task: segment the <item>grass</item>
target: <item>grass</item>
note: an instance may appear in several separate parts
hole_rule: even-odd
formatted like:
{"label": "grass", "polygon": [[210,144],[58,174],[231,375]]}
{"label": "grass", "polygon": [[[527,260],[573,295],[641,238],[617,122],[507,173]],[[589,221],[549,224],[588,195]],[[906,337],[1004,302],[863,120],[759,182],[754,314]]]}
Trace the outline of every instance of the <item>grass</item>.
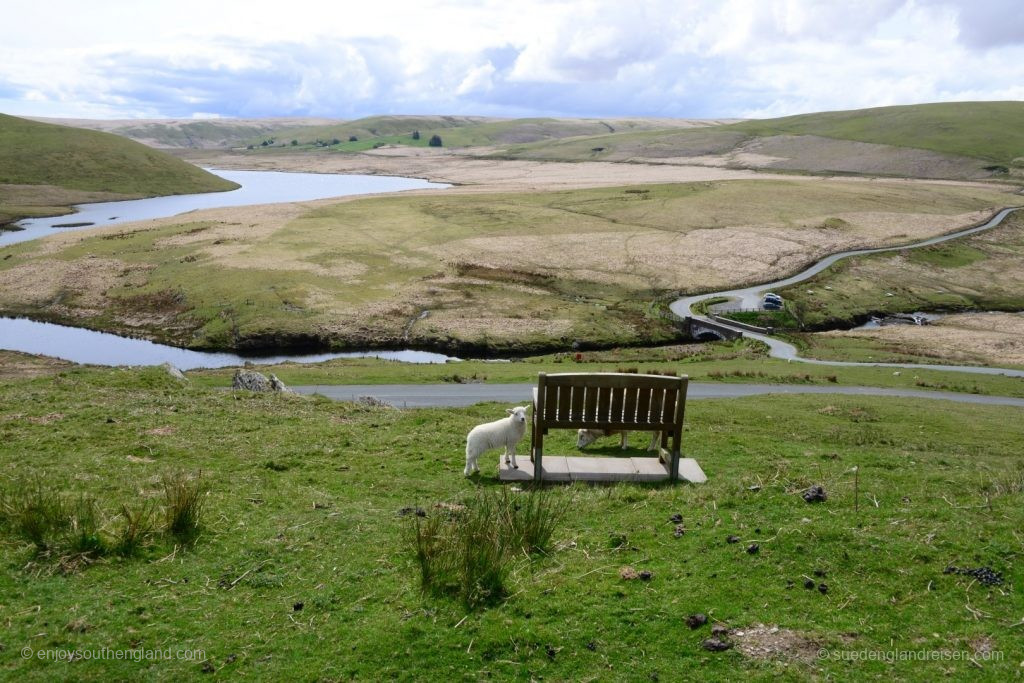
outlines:
{"label": "grass", "polygon": [[[972,188],[878,183],[868,187],[840,182],[732,181],[521,194],[444,194],[360,199],[312,209],[286,224],[253,224],[241,235],[235,223],[197,220],[135,232],[108,230],[38,256],[39,244],[14,245],[0,264],[0,279],[11,283],[0,292],[0,309],[9,313],[134,334],[197,348],[420,346],[451,349],[461,353],[527,353],[556,348],[664,343],[678,336],[662,315],[664,304],[674,293],[767,278],[784,264],[808,257],[794,242],[813,252],[838,239],[826,219],[846,215],[844,233],[872,243],[893,240],[870,221],[880,208],[899,216],[951,216],[1006,202],[1003,193]],[[694,263],[693,254],[713,249],[715,230],[729,230],[728,235],[778,255],[745,263],[739,273],[730,253],[720,261]]]}
{"label": "grass", "polygon": [[[502,599],[469,613],[460,598],[421,593],[418,563],[408,543],[406,507],[430,512],[495,491],[491,471],[476,483],[461,477],[463,439],[470,426],[492,418],[503,406],[405,411],[283,396],[253,395],[182,385],[158,370],[70,370],[54,377],[0,382],[0,403],[18,408],[0,418],[0,470],[5,483],[41,475],[57,491],[107,500],[142,497],[161,500],[160,473],[169,465],[202,472],[206,484],[204,541],[185,552],[147,550],[137,559],[110,555],[69,576],[25,569],[37,551],[22,538],[0,533],[7,649],[202,648],[206,661],[79,660],[70,665],[14,655],[3,662],[6,675],[32,681],[72,671],[77,680],[198,678],[203,671],[262,678],[536,678],[574,680],[592,677],[686,679],[698,669],[706,680],[846,677],[933,680],[940,675],[1004,681],[1017,671],[1021,596],[1021,482],[1019,409],[864,397],[794,396],[694,402],[688,407],[685,449],[710,475],[705,486],[566,486],[544,491],[566,513],[543,555],[509,563]],[[842,651],[943,650],[969,653],[982,668],[961,659],[938,662],[817,660],[790,648],[771,660],[701,649],[709,627],[690,631],[684,619],[697,611],[739,630],[761,622],[795,631],[803,643]],[[987,587],[965,575],[943,573],[947,565],[1002,571],[1004,585]],[[552,432],[551,452],[574,453],[574,434]],[[828,501],[809,506],[799,494],[813,483],[826,487]],[[625,565],[653,574],[647,582],[619,578]],[[1006,657],[992,662],[972,653],[986,644]],[[827,594],[803,589],[804,576],[829,585]],[[525,502],[532,493],[506,490],[510,499]],[[675,538],[675,513],[681,514],[686,532]],[[859,500],[854,500],[853,466],[859,469]],[[262,466],[268,460],[289,465],[280,471]]]}
{"label": "grass", "polygon": [[230,190],[237,186],[189,163],[143,145],[112,134],[36,122],[0,114],[0,225],[25,217],[64,214],[71,203],[163,195]]}
{"label": "grass", "polygon": [[[379,144],[425,147],[431,136],[437,134],[443,139],[445,147],[471,147],[490,146],[517,142],[558,139],[576,136],[594,135],[611,131],[627,131],[663,127],[667,124],[663,121],[636,119],[558,119],[554,118],[490,119],[483,117],[443,116],[374,116],[356,120],[316,126],[302,126],[278,130],[271,136],[276,147],[259,147],[268,136],[250,138],[247,143],[255,146],[255,152],[273,151],[283,145],[291,151],[297,148],[289,143],[294,139],[299,143],[298,149],[315,148],[315,141],[339,140],[340,144],[330,146],[331,150],[342,152],[356,152],[370,149]],[[410,139],[413,131],[420,131],[420,140]],[[348,142],[351,136],[358,138],[353,142]]]}
{"label": "grass", "polygon": [[774,119],[741,122],[728,128],[762,136],[785,134],[817,136],[929,150],[947,154],[976,158],[1010,166],[1024,156],[1024,102],[957,102],[885,107],[857,110],[815,113]]}

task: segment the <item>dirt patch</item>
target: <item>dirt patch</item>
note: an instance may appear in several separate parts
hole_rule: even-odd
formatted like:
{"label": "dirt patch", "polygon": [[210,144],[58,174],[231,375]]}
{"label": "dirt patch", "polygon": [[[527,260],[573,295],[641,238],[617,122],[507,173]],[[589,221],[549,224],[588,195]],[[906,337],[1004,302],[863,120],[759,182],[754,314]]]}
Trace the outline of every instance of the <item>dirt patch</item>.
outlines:
{"label": "dirt patch", "polygon": [[174,434],[177,430],[176,426],[169,425],[159,427],[146,430],[142,433],[149,435],[162,436],[166,436]]}
{"label": "dirt patch", "polygon": [[773,625],[756,624],[750,627],[734,629],[730,634],[737,650],[746,656],[757,660],[776,659],[789,659],[809,663],[816,659],[819,645],[816,641],[799,632]]}
{"label": "dirt patch", "polygon": [[891,346],[903,352],[929,356],[962,362],[982,362],[989,365],[1024,365],[1024,313],[979,313],[973,314],[951,315],[929,325],[891,325],[873,329],[828,332],[823,335],[830,336],[868,339]]}
{"label": "dirt patch", "polygon": [[4,350],[0,350],[0,380],[22,379],[56,374],[75,366],[75,364],[65,360],[44,356]]}

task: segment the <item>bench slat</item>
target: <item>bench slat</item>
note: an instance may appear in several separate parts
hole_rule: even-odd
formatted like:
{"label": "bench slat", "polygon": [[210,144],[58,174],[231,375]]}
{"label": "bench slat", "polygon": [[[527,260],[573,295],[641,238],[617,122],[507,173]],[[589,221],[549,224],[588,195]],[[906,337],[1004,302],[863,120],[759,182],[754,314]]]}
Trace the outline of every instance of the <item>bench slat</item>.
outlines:
{"label": "bench slat", "polygon": [[583,409],[585,394],[585,387],[580,386],[572,387],[571,410],[569,419],[574,420],[581,420],[583,417]]}
{"label": "bench slat", "polygon": [[587,387],[585,395],[582,419],[586,421],[598,421],[597,412],[597,405],[599,388],[595,387]]}
{"label": "bench slat", "polygon": [[621,420],[625,424],[632,424],[636,422],[636,412],[639,387],[633,386],[629,386],[625,388],[624,406]]}
{"label": "bench slat", "polygon": [[568,419],[572,388],[570,385],[560,386],[556,385],[555,388],[558,393],[557,400],[557,414],[555,419],[563,421]]}
{"label": "bench slat", "polygon": [[638,391],[638,398],[636,418],[636,422],[641,424],[650,422],[650,409],[652,402],[652,398],[653,388],[643,388]]}
{"label": "bench slat", "polygon": [[598,388],[597,421],[608,421],[610,416],[611,396],[612,391],[611,387],[603,386]]}

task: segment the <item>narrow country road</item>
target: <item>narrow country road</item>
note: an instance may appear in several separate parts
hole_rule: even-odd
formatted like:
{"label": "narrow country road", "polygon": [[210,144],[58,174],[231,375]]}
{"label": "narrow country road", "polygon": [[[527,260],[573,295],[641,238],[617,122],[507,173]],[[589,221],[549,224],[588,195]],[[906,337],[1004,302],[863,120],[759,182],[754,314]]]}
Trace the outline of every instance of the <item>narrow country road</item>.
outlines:
{"label": "narrow country road", "polygon": [[[692,311],[692,306],[709,299],[723,297],[739,301],[742,307],[751,308],[759,306],[762,293],[805,281],[843,259],[856,256],[925,247],[989,230],[999,225],[1007,216],[1022,207],[1009,207],[1001,210],[984,224],[909,244],[891,247],[875,248],[846,251],[828,256],[797,274],[781,280],[748,287],[708,293],[682,298],[672,303],[670,307],[673,313],[681,318],[692,318],[699,321],[712,322],[707,316]],[[822,360],[799,357],[796,347],[779,339],[733,326],[723,319],[716,319],[713,323],[740,332],[743,336],[761,341],[769,347],[769,355],[774,358],[819,365],[854,367],[891,367],[912,369],[916,368],[982,374],[1024,377],[1024,370],[990,367],[898,363],[878,363]]]}
{"label": "narrow country road", "polygon": [[[369,395],[397,407],[461,407],[483,402],[499,402],[522,405],[532,402],[532,390],[535,384],[518,383],[514,384],[421,384],[389,385],[313,385],[292,387],[297,393],[310,395],[317,394],[336,400],[354,400]],[[962,393],[853,386],[822,386],[710,383],[690,382],[688,392],[688,399],[731,398],[771,394],[831,394],[935,399],[963,403],[1024,407],[1024,398],[979,395]]]}

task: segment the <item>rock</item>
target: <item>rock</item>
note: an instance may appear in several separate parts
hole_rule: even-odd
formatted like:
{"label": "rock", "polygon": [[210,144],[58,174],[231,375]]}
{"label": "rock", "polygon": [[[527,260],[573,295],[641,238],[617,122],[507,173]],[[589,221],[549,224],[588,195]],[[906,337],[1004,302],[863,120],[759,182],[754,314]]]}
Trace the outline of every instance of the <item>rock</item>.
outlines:
{"label": "rock", "polygon": [[273,391],[284,393],[294,393],[293,391],[286,387],[286,385],[273,374],[269,374],[269,379],[270,385]]}
{"label": "rock", "polygon": [[728,627],[723,624],[716,624],[712,626],[712,635],[717,636],[727,636],[729,632]]}
{"label": "rock", "polygon": [[237,370],[233,378],[232,387],[235,390],[247,390],[257,392],[268,392],[293,393],[275,375],[271,374],[269,378],[261,373],[252,370],[244,369]]}
{"label": "rock", "polygon": [[818,585],[818,589],[821,594],[827,594],[828,590],[828,585],[825,583],[821,583]]}
{"label": "rock", "polygon": [[823,487],[819,485],[814,485],[807,489],[802,495],[803,499],[808,503],[823,502],[827,500],[827,495]]}
{"label": "rock", "polygon": [[756,543],[751,543],[746,549],[747,554],[757,554],[759,551],[759,545]]}
{"label": "rock", "polygon": [[702,646],[704,649],[712,652],[721,652],[732,648],[733,644],[724,638],[713,637],[703,641]]}
{"label": "rock", "polygon": [[176,367],[168,362],[164,362],[161,366],[167,373],[167,374],[176,379],[187,382],[189,381],[187,377]]}
{"label": "rock", "polygon": [[706,615],[702,613],[697,613],[687,617],[686,622],[690,629],[696,629],[706,624],[708,619]]}
{"label": "rock", "polygon": [[804,587],[809,590],[810,590],[814,589],[816,585],[814,580],[813,579],[807,578],[804,582]]}
{"label": "rock", "polygon": [[675,538],[681,538],[685,533],[685,525],[681,524],[677,524],[674,530],[673,534]]}
{"label": "rock", "polygon": [[677,524],[683,521],[682,515],[679,513],[675,513],[670,516],[669,521]]}
{"label": "rock", "polygon": [[739,536],[733,535],[731,535],[727,537],[726,542],[730,544],[738,543],[741,540]]}
{"label": "rock", "polygon": [[650,581],[653,577],[653,573],[647,569],[640,571],[638,576],[641,580],[646,581]]}
{"label": "rock", "polygon": [[619,569],[619,573],[620,577],[624,580],[634,580],[640,577],[640,575],[633,567],[629,566],[625,566]]}

